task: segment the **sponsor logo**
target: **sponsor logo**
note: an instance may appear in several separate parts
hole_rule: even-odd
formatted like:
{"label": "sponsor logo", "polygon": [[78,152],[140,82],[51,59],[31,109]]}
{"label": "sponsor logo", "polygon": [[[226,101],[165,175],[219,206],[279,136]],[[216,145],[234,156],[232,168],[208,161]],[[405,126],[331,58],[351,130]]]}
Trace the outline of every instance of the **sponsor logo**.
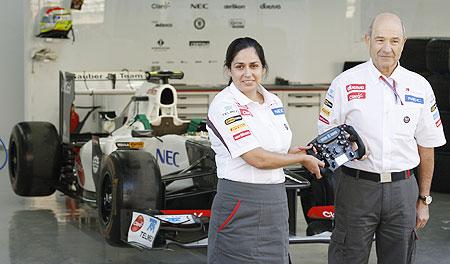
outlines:
{"label": "sponsor logo", "polygon": [[252,114],[248,109],[240,108],[239,110],[242,116],[253,116]]}
{"label": "sponsor logo", "polygon": [[409,123],[410,121],[410,117],[406,116],[403,118],[404,123]]}
{"label": "sponsor logo", "polygon": [[245,130],[237,134],[233,135],[234,140],[236,140],[236,141],[248,136],[252,134],[251,133],[249,130]]}
{"label": "sponsor logo", "polygon": [[158,45],[151,48],[151,49],[155,51],[162,51],[160,52],[166,51],[170,49],[171,48],[166,46],[164,41],[163,39],[159,39],[156,43]]}
{"label": "sponsor logo", "polygon": [[324,100],[324,105],[328,106],[330,109],[333,107],[333,103],[332,103],[327,99]]}
{"label": "sponsor logo", "polygon": [[241,115],[237,115],[226,119],[224,122],[226,125],[229,125],[237,121],[238,121],[242,120],[242,116]]}
{"label": "sponsor logo", "polygon": [[100,164],[100,160],[98,156],[97,155],[93,157],[92,162],[92,169],[94,173],[97,173],[99,169]]}
{"label": "sponsor logo", "polygon": [[165,2],[163,3],[152,3],[151,6],[152,9],[168,9],[170,6],[170,2]]}
{"label": "sponsor logo", "polygon": [[322,214],[325,218],[334,219],[334,214],[335,216],[334,212],[328,211],[323,211]]}
{"label": "sponsor logo", "polygon": [[172,28],[173,26],[173,24],[171,23],[164,23],[155,21],[153,22],[155,27],[160,28]]}
{"label": "sponsor logo", "polygon": [[246,7],[246,5],[238,4],[226,4],[225,6],[224,4],[224,9],[245,9]]}
{"label": "sponsor logo", "polygon": [[229,22],[230,27],[233,28],[245,28],[245,20],[243,19],[230,19]]}
{"label": "sponsor logo", "polygon": [[237,110],[233,109],[229,110],[224,110],[226,111],[221,114],[221,115],[225,117],[226,116],[233,114],[238,114],[239,112]]}
{"label": "sponsor logo", "polygon": [[190,6],[191,9],[208,9],[208,3],[191,3]]}
{"label": "sponsor logo", "polygon": [[437,128],[438,127],[442,124],[442,123],[441,119],[439,118],[435,123]]}
{"label": "sponsor logo", "polygon": [[205,48],[210,46],[210,41],[189,41],[189,47],[196,47]]}
{"label": "sponsor logo", "polygon": [[179,167],[179,165],[177,163],[177,157],[179,154],[179,152],[177,152],[169,150],[162,150],[158,148],[156,150],[156,159],[163,164],[171,165],[172,166]]}
{"label": "sponsor logo", "polygon": [[329,121],[321,115],[319,115],[319,120],[324,123],[328,125],[329,123]]}
{"label": "sponsor logo", "polygon": [[72,82],[68,81],[65,81],[63,85],[63,93],[71,95],[69,94],[71,94],[72,86]]}
{"label": "sponsor logo", "polygon": [[324,115],[324,116],[329,117],[330,113],[330,111],[324,107],[321,108],[321,113],[325,114]]}
{"label": "sponsor logo", "polygon": [[437,108],[436,102],[435,105],[434,103],[430,109],[431,112],[434,112]]}
{"label": "sponsor logo", "polygon": [[154,232],[155,232],[156,227],[158,223],[158,221],[156,219],[152,218],[150,218],[150,222],[148,227],[147,230],[147,231]]}
{"label": "sponsor logo", "polygon": [[144,219],[142,215],[138,215],[138,216],[134,222],[132,224],[130,229],[132,232],[136,232],[140,230],[143,227],[144,223]]}
{"label": "sponsor logo", "polygon": [[280,10],[281,8],[281,4],[268,4],[264,3],[260,5],[259,8],[262,9],[267,9],[271,10],[273,9]]}
{"label": "sponsor logo", "polygon": [[433,114],[433,119],[436,119],[440,117],[439,113],[437,110],[436,113]]}
{"label": "sponsor logo", "polygon": [[355,90],[366,90],[366,84],[350,84],[346,86],[347,93],[348,92]]}
{"label": "sponsor logo", "polygon": [[285,114],[284,109],[283,107],[277,107],[279,108],[275,108],[271,109],[274,115],[283,115]]}
{"label": "sponsor logo", "polygon": [[411,102],[420,104],[424,104],[424,99],[420,97],[416,97],[411,95],[405,95],[405,101],[407,102]]}
{"label": "sponsor logo", "polygon": [[205,20],[202,18],[196,18],[194,21],[194,27],[198,30],[200,30],[204,28],[206,24]]}
{"label": "sponsor logo", "polygon": [[352,92],[347,95],[348,99],[348,101],[350,101],[356,99],[365,99],[366,97],[366,93],[364,92]]}
{"label": "sponsor logo", "polygon": [[245,123],[241,123],[241,124],[236,125],[230,128],[230,132],[236,132],[242,130],[243,128],[247,128],[247,125]]}

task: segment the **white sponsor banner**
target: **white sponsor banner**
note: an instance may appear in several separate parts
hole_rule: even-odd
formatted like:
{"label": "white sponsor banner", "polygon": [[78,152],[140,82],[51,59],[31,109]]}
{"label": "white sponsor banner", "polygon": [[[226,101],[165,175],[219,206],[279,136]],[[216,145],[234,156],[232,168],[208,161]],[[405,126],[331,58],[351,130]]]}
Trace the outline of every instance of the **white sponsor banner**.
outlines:
{"label": "white sponsor banner", "polygon": [[181,214],[179,215],[156,215],[154,216],[162,221],[167,222],[174,224],[194,224],[196,223],[192,215],[188,214]]}
{"label": "white sponsor banner", "polygon": [[128,232],[128,237],[127,241],[132,244],[136,244],[143,247],[148,248],[152,248],[155,239],[160,226],[160,221],[155,218],[141,213],[133,212],[132,220]]}

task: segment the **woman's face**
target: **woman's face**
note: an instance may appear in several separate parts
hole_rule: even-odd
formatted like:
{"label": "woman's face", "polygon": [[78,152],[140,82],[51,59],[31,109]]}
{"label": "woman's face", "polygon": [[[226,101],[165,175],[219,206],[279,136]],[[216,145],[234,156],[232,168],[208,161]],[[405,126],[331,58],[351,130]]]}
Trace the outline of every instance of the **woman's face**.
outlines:
{"label": "woman's face", "polygon": [[236,87],[245,94],[246,93],[257,89],[258,86],[261,82],[262,77],[265,71],[255,49],[253,47],[249,47],[241,50],[237,53],[232,62],[229,70],[228,68],[228,73]]}

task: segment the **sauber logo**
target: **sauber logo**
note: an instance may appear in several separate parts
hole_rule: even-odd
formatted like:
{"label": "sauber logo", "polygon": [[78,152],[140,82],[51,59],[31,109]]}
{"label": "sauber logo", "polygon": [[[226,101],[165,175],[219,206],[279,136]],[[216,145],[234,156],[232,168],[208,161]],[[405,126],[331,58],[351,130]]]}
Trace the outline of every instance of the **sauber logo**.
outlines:
{"label": "sauber logo", "polygon": [[366,93],[364,92],[353,92],[347,95],[348,99],[348,101],[350,101],[354,99],[365,99],[366,97]]}
{"label": "sauber logo", "polygon": [[348,92],[355,90],[366,90],[366,84],[350,84],[346,86],[347,93]]}
{"label": "sauber logo", "polygon": [[252,116],[252,113],[247,109],[241,108],[239,109],[242,116]]}
{"label": "sauber logo", "polygon": [[239,140],[247,136],[251,135],[251,132],[248,130],[244,130],[246,131],[243,131],[237,134],[233,135],[234,140]]}
{"label": "sauber logo", "polygon": [[133,232],[137,232],[138,231],[143,227],[144,223],[144,219],[142,215],[139,215],[133,223],[131,227],[131,231]]}

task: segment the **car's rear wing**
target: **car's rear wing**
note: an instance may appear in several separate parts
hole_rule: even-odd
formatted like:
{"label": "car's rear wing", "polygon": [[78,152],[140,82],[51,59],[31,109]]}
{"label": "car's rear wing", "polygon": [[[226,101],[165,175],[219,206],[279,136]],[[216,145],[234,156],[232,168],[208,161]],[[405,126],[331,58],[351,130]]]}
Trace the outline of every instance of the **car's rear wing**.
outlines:
{"label": "car's rear wing", "polygon": [[[136,92],[136,82],[157,82],[168,83],[168,79],[181,79],[185,75],[180,71],[143,71],[129,72],[131,71],[89,72],[85,71],[81,72],[64,72],[60,71],[60,80],[59,84],[60,90],[59,132],[63,143],[70,143],[70,115],[72,105],[75,99],[75,95],[134,95]],[[95,81],[97,84],[104,83],[101,85],[89,85],[86,83]],[[135,83],[135,85],[130,84]]]}

